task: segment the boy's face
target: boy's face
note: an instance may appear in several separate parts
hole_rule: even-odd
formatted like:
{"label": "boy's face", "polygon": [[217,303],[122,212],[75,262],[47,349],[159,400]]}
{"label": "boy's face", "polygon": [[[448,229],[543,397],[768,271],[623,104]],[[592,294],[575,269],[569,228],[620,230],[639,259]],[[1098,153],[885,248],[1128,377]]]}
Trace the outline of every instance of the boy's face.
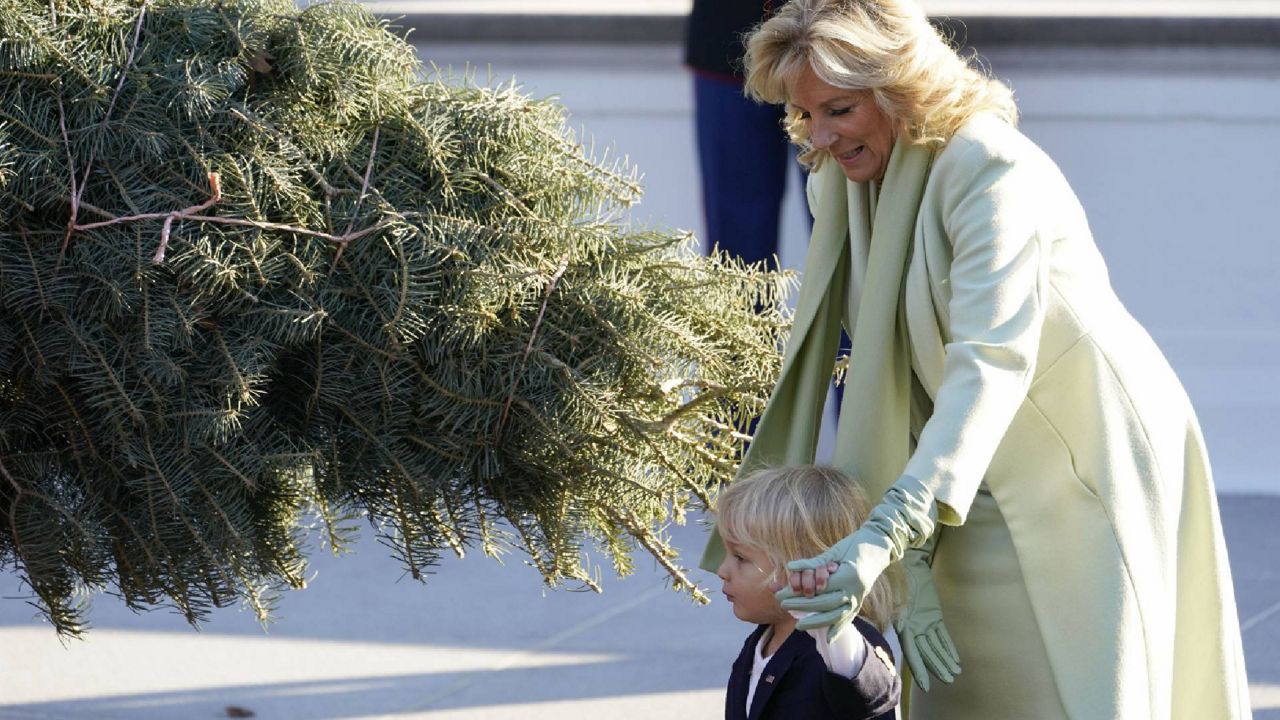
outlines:
{"label": "boy's face", "polygon": [[781,584],[771,580],[774,566],[760,549],[725,541],[726,551],[725,558],[717,569],[717,575],[723,582],[722,591],[732,605],[735,616],[744,621],[759,624],[772,624],[790,619],[789,614],[783,610],[773,592],[781,588]]}

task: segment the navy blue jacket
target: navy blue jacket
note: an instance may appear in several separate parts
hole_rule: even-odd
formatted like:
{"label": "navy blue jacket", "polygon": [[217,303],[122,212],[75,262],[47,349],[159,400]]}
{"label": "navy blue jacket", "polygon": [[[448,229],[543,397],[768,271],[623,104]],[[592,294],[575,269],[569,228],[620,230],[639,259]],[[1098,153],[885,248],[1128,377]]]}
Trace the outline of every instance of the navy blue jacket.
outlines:
{"label": "navy blue jacket", "polygon": [[686,28],[685,45],[685,60],[687,65],[698,71],[728,79],[741,81],[743,73],[742,60],[744,54],[743,35],[768,18],[782,4],[782,0],[694,0]]}
{"label": "navy blue jacket", "polygon": [[851,679],[829,672],[816,648],[814,640],[807,632],[794,631],[769,659],[754,694],[749,715],[745,706],[755,649],[767,626],[760,625],[747,639],[739,656],[733,665],[726,695],[725,720],[756,720],[777,719],[800,720],[892,720],[901,695],[901,682],[893,666],[888,644],[880,633],[867,621],[857,617],[854,624],[868,643],[866,659],[860,671]]}

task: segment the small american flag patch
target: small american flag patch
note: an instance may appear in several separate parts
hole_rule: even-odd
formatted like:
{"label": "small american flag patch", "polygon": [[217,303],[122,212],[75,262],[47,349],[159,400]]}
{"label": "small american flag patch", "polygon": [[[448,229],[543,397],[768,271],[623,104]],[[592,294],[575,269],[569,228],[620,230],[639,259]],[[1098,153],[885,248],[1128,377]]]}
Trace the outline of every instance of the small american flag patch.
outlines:
{"label": "small american flag patch", "polygon": [[773,675],[769,675],[765,677],[765,682],[768,683],[772,684],[775,680],[775,676]]}

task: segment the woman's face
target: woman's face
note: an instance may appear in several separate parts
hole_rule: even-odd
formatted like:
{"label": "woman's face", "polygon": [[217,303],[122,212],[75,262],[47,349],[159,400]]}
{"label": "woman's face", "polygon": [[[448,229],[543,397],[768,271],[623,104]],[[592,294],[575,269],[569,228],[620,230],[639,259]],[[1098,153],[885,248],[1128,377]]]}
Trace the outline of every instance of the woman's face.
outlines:
{"label": "woman's face", "polygon": [[818,78],[811,68],[807,66],[790,89],[789,104],[801,113],[801,118],[807,125],[810,141],[815,149],[827,151],[840,165],[847,178],[856,182],[883,179],[895,138],[893,125],[875,101],[870,90],[851,90],[835,87]]}

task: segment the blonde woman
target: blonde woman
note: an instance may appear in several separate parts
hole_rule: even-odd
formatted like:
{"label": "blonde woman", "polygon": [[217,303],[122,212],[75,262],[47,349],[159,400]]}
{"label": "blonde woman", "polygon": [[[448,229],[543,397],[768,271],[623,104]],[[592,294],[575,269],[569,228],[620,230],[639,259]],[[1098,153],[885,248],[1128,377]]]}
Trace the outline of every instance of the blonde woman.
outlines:
{"label": "blonde woman", "polygon": [[765,469],[735,482],[718,499],[717,524],[727,551],[717,570],[723,591],[738,619],[758,625],[746,640],[733,666],[726,693],[725,714],[726,719],[893,720],[902,689],[885,636],[896,607],[900,584],[896,568],[891,567],[872,586],[850,628],[830,639],[825,629],[795,632],[797,618],[783,609],[774,592],[787,582],[786,562],[812,556],[851,533],[868,515],[871,506],[860,486],[835,468],[812,466]]}
{"label": "blonde woman", "polygon": [[[910,697],[911,718],[1238,718],[1250,716],[1238,621],[1210,471],[1193,408],[1165,358],[1115,295],[1077,199],[1053,161],[1016,129],[1017,113],[1010,91],[957,56],[911,0],[794,0],[752,33],[747,42],[747,92],[762,101],[787,103],[791,132],[813,170],[807,192],[815,223],[783,372],[742,468],[812,463],[824,396],[841,322],[854,339],[833,464],[861,480],[877,504],[861,528],[812,559],[791,563],[790,587],[780,593],[787,609],[814,612],[798,626],[843,628],[883,569],[899,560],[908,571],[908,601],[896,624],[905,658],[923,692]],[[724,550],[714,533],[702,565],[714,570]]]}

